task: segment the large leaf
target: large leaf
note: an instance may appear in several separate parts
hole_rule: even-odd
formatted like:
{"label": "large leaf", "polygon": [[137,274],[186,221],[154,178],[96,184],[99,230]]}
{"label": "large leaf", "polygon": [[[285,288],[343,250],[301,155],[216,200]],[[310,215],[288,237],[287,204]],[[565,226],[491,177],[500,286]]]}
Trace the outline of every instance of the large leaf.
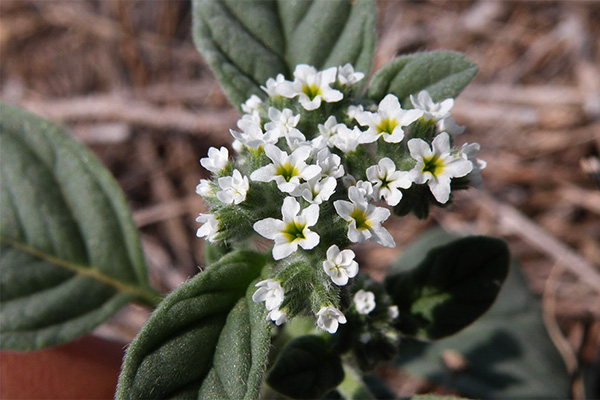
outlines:
{"label": "large leaf", "polygon": [[[526,282],[513,262],[510,273],[494,305],[484,316],[455,336],[429,343],[407,340],[401,343],[398,364],[409,372],[458,390],[460,394],[473,398],[505,399],[512,398],[569,398],[569,378],[561,358],[547,334],[543,323],[539,301],[529,292]],[[433,247],[452,241],[455,237],[437,229],[426,235],[408,249],[394,269],[410,268],[419,263],[422,254]],[[464,370],[454,371],[451,375],[442,363],[441,356],[445,350],[455,351],[466,361]]]}
{"label": "large leaf", "polygon": [[313,399],[320,398],[343,381],[344,377],[344,369],[339,355],[332,352],[327,342],[323,337],[314,335],[305,335],[297,338],[289,342],[279,354],[267,377],[268,384],[279,392],[294,399]]}
{"label": "large leaf", "polygon": [[493,303],[508,272],[509,258],[508,248],[503,241],[491,237],[473,236],[456,240],[446,245],[429,250],[425,259],[414,269],[388,276],[385,281],[386,289],[399,309],[401,317],[398,319],[397,328],[405,334],[425,339],[437,339],[456,333],[480,317]]}
{"label": "large leaf", "polygon": [[378,102],[389,93],[396,95],[405,108],[413,108],[408,98],[411,94],[415,95],[422,90],[427,90],[435,102],[448,98],[455,98],[468,84],[473,78],[478,70],[477,66],[460,53],[452,51],[432,51],[400,56],[389,62],[376,72],[372,79],[368,88],[368,97]]}
{"label": "large leaf", "polygon": [[265,309],[263,305],[252,302],[251,297],[255,289],[251,284],[258,278],[265,263],[264,255],[246,251],[242,251],[229,254],[177,289],[163,301],[132,343],[127,352],[119,382],[117,393],[117,399],[165,399],[169,398],[234,399],[257,399],[268,354],[269,344],[269,324],[265,319]]}
{"label": "large leaf", "polygon": [[238,108],[251,94],[266,95],[260,89],[267,79],[281,73],[290,78],[296,64],[306,63],[319,68],[342,65],[349,62],[359,71],[368,72],[371,64],[375,34],[375,8],[373,0],[315,0],[299,1],[277,0],[194,0],[194,36],[195,42],[232,103]]}
{"label": "large leaf", "polygon": [[145,266],[135,226],[120,188],[110,174],[90,152],[52,123],[17,108],[2,104],[0,108],[0,156],[2,160],[0,216],[0,330],[1,349],[32,350],[69,341],[94,329],[127,302],[137,299],[151,304],[158,301],[156,294],[148,287]]}

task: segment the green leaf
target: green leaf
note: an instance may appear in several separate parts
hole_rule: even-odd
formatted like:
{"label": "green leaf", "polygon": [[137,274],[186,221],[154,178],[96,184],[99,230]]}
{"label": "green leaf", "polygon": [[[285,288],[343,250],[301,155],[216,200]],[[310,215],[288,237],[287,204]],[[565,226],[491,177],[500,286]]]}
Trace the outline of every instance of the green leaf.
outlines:
{"label": "green leaf", "polygon": [[325,339],[315,335],[306,335],[290,341],[281,351],[267,377],[267,382],[272,388],[289,397],[296,399],[315,399],[321,397],[342,382],[344,378],[344,371],[340,357],[332,352]]}
{"label": "green leaf", "polygon": [[432,51],[400,56],[389,62],[375,73],[368,88],[368,97],[378,102],[389,93],[396,95],[400,100],[404,108],[412,108],[412,104],[409,99],[409,95],[415,95],[422,90],[427,90],[434,101],[438,102],[447,98],[455,98],[465,88],[475,75],[478,69],[476,65],[459,52],[449,51]]}
{"label": "green leaf", "polygon": [[314,66],[318,69],[352,63],[357,71],[368,72],[371,64],[375,37],[375,6],[373,0],[318,0],[306,1],[270,0],[194,0],[194,38],[196,45],[220,83],[231,102],[238,108],[252,93],[264,97],[265,93],[260,88],[269,78],[281,73],[290,79],[296,64],[306,63]]}
{"label": "green leaf", "polygon": [[14,107],[0,104],[0,155],[2,162],[0,188],[2,200],[0,204],[0,348],[15,350],[33,350],[66,342],[91,331],[129,301],[137,300],[150,304],[159,302],[159,296],[148,286],[145,264],[136,230],[124,197],[118,185],[94,155],[52,123]]}
{"label": "green leaf", "polygon": [[509,258],[508,248],[503,241],[491,237],[473,236],[456,240],[443,246],[434,248],[428,252],[426,258],[414,269],[388,276],[385,281],[385,286],[400,311],[397,328],[407,335],[425,339],[437,339],[456,333],[480,317],[493,303],[508,272]]}
{"label": "green leaf", "polygon": [[247,251],[238,251],[226,255],[217,263],[211,266],[177,289],[164,300],[141,330],[128,349],[119,380],[117,399],[140,399],[195,398],[220,400],[225,399],[254,399],[258,397],[269,348],[269,324],[265,319],[265,306],[252,302],[251,297],[255,289],[253,285],[265,264],[265,255]]}
{"label": "green leaf", "polygon": [[[457,390],[460,394],[473,398],[499,399],[569,398],[570,380],[563,362],[545,330],[539,302],[528,289],[527,284],[514,262],[509,274],[493,306],[484,316],[455,336],[429,343],[405,339],[399,347],[400,354],[397,363],[408,372]],[[409,268],[417,264],[429,249],[452,241],[455,237],[439,229],[428,232],[406,249],[400,261],[392,269]],[[453,350],[466,360],[466,369],[450,373],[442,363],[440,355],[447,350]]]}

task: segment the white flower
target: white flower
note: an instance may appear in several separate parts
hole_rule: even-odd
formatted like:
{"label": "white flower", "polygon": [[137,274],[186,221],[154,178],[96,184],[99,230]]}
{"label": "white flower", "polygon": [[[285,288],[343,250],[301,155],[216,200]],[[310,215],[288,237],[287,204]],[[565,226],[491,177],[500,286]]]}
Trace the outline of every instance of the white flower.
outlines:
{"label": "white flower", "polygon": [[328,148],[323,148],[317,153],[316,158],[316,163],[321,169],[320,177],[326,177],[341,178],[345,172],[344,167],[341,163],[341,158],[337,155],[330,152]]}
{"label": "white flower", "polygon": [[331,143],[340,150],[345,153],[349,153],[355,151],[358,145],[365,142],[361,140],[363,139],[364,134],[358,127],[354,127],[352,130],[345,125],[341,124],[338,128],[338,133],[331,138]]}
{"label": "white flower", "polygon": [[218,221],[213,214],[201,214],[196,218],[196,222],[204,223],[197,231],[196,236],[199,237],[205,237],[209,242],[213,242],[218,232]]}
{"label": "white flower", "polygon": [[295,79],[292,83],[287,81],[280,84],[277,89],[278,94],[288,98],[293,98],[297,96],[302,107],[307,110],[314,110],[319,108],[322,101],[329,102],[338,102],[343,98],[343,94],[339,91],[331,88],[330,84],[334,83],[336,78],[336,68],[334,67],[318,72],[314,67],[304,64],[300,64],[295,67],[294,76]]}
{"label": "white flower", "polygon": [[269,97],[273,97],[279,95],[278,90],[280,85],[285,82],[285,78],[283,74],[279,73],[276,77],[275,79],[271,78],[269,78],[266,82],[266,86],[261,86],[261,89],[265,91],[269,96]]}
{"label": "white flower", "polygon": [[298,215],[300,211],[300,205],[296,199],[292,197],[288,197],[284,199],[282,210],[282,220],[271,218],[267,218],[256,222],[253,227],[255,231],[264,237],[276,241],[272,251],[274,260],[279,260],[284,258],[297,251],[299,246],[306,250],[312,249],[319,243],[320,239],[319,235],[307,228],[315,225],[319,216],[319,206],[314,204],[306,208]]}
{"label": "white flower", "polygon": [[208,157],[200,160],[201,165],[206,169],[214,173],[217,173],[223,169],[227,165],[228,161],[229,154],[227,148],[223,147],[219,149],[213,148],[215,147],[210,147],[208,151]]}
{"label": "white flower", "polygon": [[364,73],[360,72],[356,72],[351,64],[349,62],[343,66],[339,66],[337,72],[338,73],[337,78],[338,82],[342,85],[353,85],[358,82],[364,78]]}
{"label": "white flower", "polygon": [[392,237],[386,229],[381,226],[381,223],[387,219],[391,214],[388,209],[369,204],[362,193],[354,185],[348,189],[350,202],[342,200],[335,201],[334,206],[338,214],[345,220],[349,222],[348,233],[348,238],[353,242],[360,242],[369,239],[387,247],[395,247],[395,243]]}
{"label": "white flower", "polygon": [[457,154],[451,152],[449,135],[445,132],[443,132],[435,137],[430,148],[428,143],[420,139],[410,139],[407,144],[411,155],[417,162],[414,168],[409,172],[411,180],[418,184],[423,184],[427,182],[432,193],[438,202],[445,203],[449,200],[451,178],[462,177],[468,174],[474,168],[471,162]]}
{"label": "white flower", "polygon": [[267,314],[266,320],[270,320],[274,321],[277,326],[281,325],[287,321],[287,316],[285,312],[277,308],[272,310]]}
{"label": "white flower", "polygon": [[397,97],[392,94],[387,94],[379,104],[376,113],[365,111],[356,114],[355,118],[360,125],[369,127],[361,139],[362,143],[368,143],[375,142],[379,137],[383,136],[384,141],[391,143],[399,143],[404,137],[404,132],[402,127],[407,126],[418,119],[422,115],[422,111],[418,110],[403,110],[401,107]]}
{"label": "white flower", "polygon": [[343,177],[342,180],[345,186],[349,188],[354,186],[360,195],[363,200],[368,202],[373,200],[373,195],[374,191],[373,186],[370,181],[363,181],[361,180],[357,181],[353,176],[348,174]]}
{"label": "white flower", "polygon": [[249,177],[255,181],[266,182],[275,181],[278,187],[282,192],[291,193],[297,188],[300,183],[300,179],[308,180],[318,175],[321,171],[320,167],[313,165],[308,165],[304,162],[311,154],[312,150],[310,146],[302,146],[295,150],[290,155],[271,144],[264,145],[265,154],[274,162],[256,170]]}
{"label": "white flower", "polygon": [[226,204],[239,204],[245,200],[247,192],[249,189],[249,182],[248,177],[244,176],[236,169],[231,176],[222,177],[218,179],[218,185],[222,190],[217,193],[217,198],[222,202]]}
{"label": "white flower", "polygon": [[359,180],[361,181],[357,181],[354,185],[361,195],[362,196],[363,196],[366,201],[370,201],[373,199],[374,195],[374,188],[371,182],[367,181],[365,181]]}
{"label": "white flower", "polygon": [[364,112],[364,108],[363,106],[359,104],[360,105],[351,105],[348,107],[347,112],[348,118],[352,120],[355,119],[357,114]]}
{"label": "white flower", "polygon": [[480,145],[477,143],[473,143],[471,144],[463,144],[459,152],[460,155],[472,163],[473,167],[472,171],[466,176],[469,180],[470,185],[476,188],[483,188],[483,183],[481,175],[482,170],[486,168],[487,164],[485,161],[475,157],[480,149]]}
{"label": "white flower", "polygon": [[399,311],[398,306],[394,305],[395,306],[389,306],[387,312],[388,316],[390,320],[396,319],[399,315]]}
{"label": "white flower", "polygon": [[417,98],[410,94],[410,101],[416,109],[423,111],[423,117],[426,121],[432,119],[436,121],[442,119],[448,115],[453,105],[454,100],[450,98],[437,103],[433,102],[432,98],[426,90],[423,90],[418,93]]}
{"label": "white flower", "polygon": [[402,197],[402,192],[397,188],[409,188],[412,183],[408,173],[403,171],[397,171],[394,162],[390,159],[386,157],[380,160],[378,164],[367,168],[366,173],[369,180],[373,185],[374,197],[377,199],[385,198],[388,205],[393,206],[397,205],[400,201]]}
{"label": "white flower", "polygon": [[202,179],[201,179],[196,187],[196,193],[203,197],[206,197],[214,195],[214,189],[212,185],[210,180]]}
{"label": "white flower", "polygon": [[275,280],[271,279],[267,279],[259,282],[254,285],[258,288],[252,295],[252,300],[256,303],[264,301],[266,309],[270,311],[275,309],[279,307],[282,303],[284,299],[284,291],[279,282]]}
{"label": "white flower", "polygon": [[307,201],[312,204],[322,204],[323,202],[328,200],[335,191],[337,184],[336,178],[331,177],[327,177],[323,179],[317,176],[299,185],[292,194],[295,196],[302,196]]}
{"label": "white flower", "polygon": [[242,111],[245,113],[249,114],[253,112],[253,111],[257,111],[259,108],[263,103],[262,99],[256,95],[251,95],[246,102],[241,105]]}
{"label": "white flower", "polygon": [[332,139],[337,133],[339,128],[344,124],[338,124],[336,117],[332,115],[328,117],[324,124],[318,124],[319,135],[312,139],[311,142],[313,147],[320,149],[327,147],[333,147],[334,145]]}
{"label": "white flower", "polygon": [[464,127],[457,126],[450,112],[450,111],[453,106],[454,100],[450,98],[437,103],[433,102],[432,98],[426,90],[422,90],[418,94],[416,99],[412,94],[410,97],[411,102],[416,110],[421,110],[423,113],[423,119],[435,121],[440,131],[445,131],[452,135],[463,133]]}
{"label": "white flower", "polygon": [[321,307],[321,308],[316,315],[318,317],[317,322],[317,326],[321,329],[326,331],[332,334],[336,332],[338,328],[339,324],[345,324],[347,321],[345,317],[341,311],[336,308],[332,306]]}
{"label": "white flower", "polygon": [[376,305],[375,300],[375,296],[373,292],[367,291],[361,289],[355,293],[353,299],[356,309],[359,314],[367,315],[374,309]]}
{"label": "white flower", "polygon": [[272,132],[263,132],[260,123],[260,117],[257,119],[247,113],[248,117],[246,115],[239,120],[237,124],[242,131],[238,132],[234,130],[229,130],[233,137],[244,145],[253,149],[256,149],[267,144],[272,144],[276,143],[278,139],[277,135]]}
{"label": "white flower", "polygon": [[327,260],[323,261],[323,267],[328,276],[330,276],[333,282],[339,286],[343,286],[347,284],[349,279],[354,277],[357,275],[359,268],[358,263],[354,259],[355,255],[352,250],[347,249],[340,251],[337,245],[332,245],[327,251]]}
{"label": "white flower", "polygon": [[286,138],[291,137],[301,138],[303,142],[306,140],[304,136],[296,127],[300,119],[300,114],[296,115],[293,114],[292,110],[286,108],[280,111],[279,109],[273,107],[269,107],[268,114],[269,118],[271,121],[265,124],[265,131],[279,138],[284,137]]}

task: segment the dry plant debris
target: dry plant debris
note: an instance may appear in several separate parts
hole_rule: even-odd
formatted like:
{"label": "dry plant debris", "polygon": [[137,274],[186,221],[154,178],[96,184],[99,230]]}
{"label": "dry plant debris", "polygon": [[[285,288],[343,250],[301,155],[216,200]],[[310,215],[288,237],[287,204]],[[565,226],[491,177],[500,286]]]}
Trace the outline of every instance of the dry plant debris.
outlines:
{"label": "dry plant debris", "polygon": [[[484,173],[485,191],[459,194],[448,213],[435,213],[427,222],[409,218],[389,226],[401,248],[429,226],[504,237],[521,265],[533,290],[544,297],[546,325],[572,371],[579,363],[591,363],[598,354],[600,322],[600,185],[581,166],[590,166],[600,151],[600,2],[576,2],[430,1],[379,1],[379,38],[375,61],[375,69],[399,54],[421,50],[450,49],[462,51],[481,68],[473,84],[459,97],[454,108],[458,124],[469,126],[464,140],[482,143],[481,157],[489,163]],[[195,217],[204,207],[194,192],[197,181],[207,173],[197,162],[210,146],[226,145],[237,116],[191,41],[190,2],[168,1],[138,2],[124,1],[51,1],[3,0],[0,4],[0,98],[63,123],[77,137],[89,145],[116,176],[134,210],[134,217],[140,229],[153,283],[168,291],[202,268],[202,241],[195,237]],[[129,306],[97,332],[129,341],[147,317],[147,310]],[[396,255],[395,251],[361,244],[357,251],[361,268],[368,268],[376,278]],[[424,382],[403,379],[403,387],[393,386],[401,394],[429,389]],[[396,377],[387,367],[380,375]]]}

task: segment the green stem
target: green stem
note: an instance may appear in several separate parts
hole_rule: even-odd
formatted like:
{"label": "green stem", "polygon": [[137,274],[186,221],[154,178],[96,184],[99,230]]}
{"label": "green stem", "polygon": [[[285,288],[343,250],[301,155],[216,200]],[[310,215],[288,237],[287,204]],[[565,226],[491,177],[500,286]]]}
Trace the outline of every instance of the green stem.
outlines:
{"label": "green stem", "polygon": [[19,250],[56,265],[67,269],[79,275],[92,278],[105,284],[112,286],[122,293],[126,293],[135,295],[137,301],[152,308],[156,308],[163,298],[162,294],[149,286],[138,286],[125,283],[102,273],[97,267],[83,265],[64,260],[9,238],[5,237],[0,237],[0,241],[5,242]]}

